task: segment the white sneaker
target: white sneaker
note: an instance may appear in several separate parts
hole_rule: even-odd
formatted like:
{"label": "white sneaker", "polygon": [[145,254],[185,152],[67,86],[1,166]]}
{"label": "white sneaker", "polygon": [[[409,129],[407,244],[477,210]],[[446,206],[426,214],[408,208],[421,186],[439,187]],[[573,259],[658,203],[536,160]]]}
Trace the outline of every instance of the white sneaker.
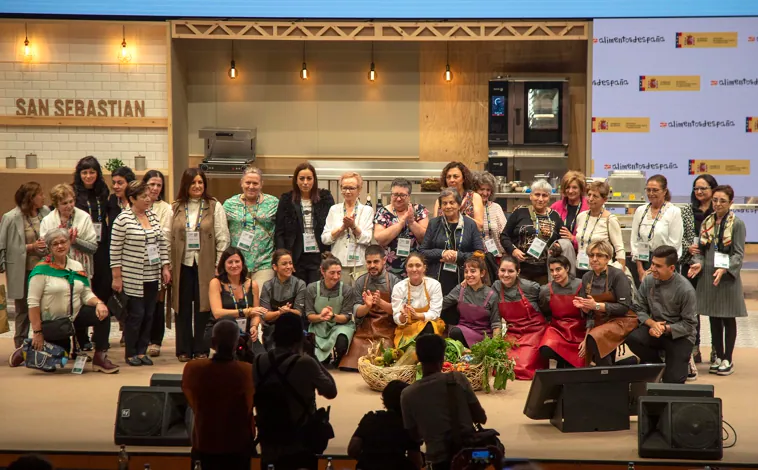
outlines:
{"label": "white sneaker", "polygon": [[717,374],[722,362],[717,356],[715,359],[711,361],[710,367],[709,369],[709,373],[713,374]]}
{"label": "white sneaker", "polygon": [[691,356],[689,362],[689,369],[686,381],[693,381],[697,380],[698,376],[698,372],[693,356]]}
{"label": "white sneaker", "polygon": [[723,360],[718,368],[717,374],[720,376],[724,376],[731,375],[734,371],[734,365],[728,360]]}

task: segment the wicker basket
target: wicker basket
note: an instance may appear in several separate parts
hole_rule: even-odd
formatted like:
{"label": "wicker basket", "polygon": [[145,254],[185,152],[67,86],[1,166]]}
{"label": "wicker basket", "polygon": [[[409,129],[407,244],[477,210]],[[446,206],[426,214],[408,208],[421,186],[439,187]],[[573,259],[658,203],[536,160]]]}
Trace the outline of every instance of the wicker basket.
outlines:
{"label": "wicker basket", "polygon": [[470,383],[474,391],[481,391],[483,388],[485,378],[484,373],[485,370],[483,364],[478,364],[474,365],[471,365],[470,368],[460,373],[464,374]]}
{"label": "wicker basket", "polygon": [[361,376],[371,389],[377,391],[383,391],[387,384],[395,379],[410,384],[416,381],[416,365],[384,367],[375,366],[365,355],[358,360],[358,369]]}

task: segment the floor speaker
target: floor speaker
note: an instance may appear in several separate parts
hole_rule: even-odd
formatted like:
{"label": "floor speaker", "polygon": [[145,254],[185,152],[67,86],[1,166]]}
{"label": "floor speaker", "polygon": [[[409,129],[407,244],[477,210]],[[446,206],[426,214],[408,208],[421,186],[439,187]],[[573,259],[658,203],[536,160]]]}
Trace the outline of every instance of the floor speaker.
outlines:
{"label": "floor speaker", "polygon": [[714,397],[714,386],[711,384],[677,384],[655,383],[646,383],[646,396],[676,396],[699,397]]}
{"label": "floor speaker", "polygon": [[177,387],[181,388],[182,374],[174,374],[156,373],[151,376],[150,381],[150,387]]}
{"label": "floor speaker", "polygon": [[639,399],[638,433],[638,453],[641,458],[661,458],[707,460],[720,460],[723,456],[722,425],[722,403],[720,398],[668,396],[646,396]]}
{"label": "floor speaker", "polygon": [[117,411],[114,441],[116,445],[145,446],[191,446],[193,416],[181,389],[177,387],[141,387],[127,386],[120,389]]}

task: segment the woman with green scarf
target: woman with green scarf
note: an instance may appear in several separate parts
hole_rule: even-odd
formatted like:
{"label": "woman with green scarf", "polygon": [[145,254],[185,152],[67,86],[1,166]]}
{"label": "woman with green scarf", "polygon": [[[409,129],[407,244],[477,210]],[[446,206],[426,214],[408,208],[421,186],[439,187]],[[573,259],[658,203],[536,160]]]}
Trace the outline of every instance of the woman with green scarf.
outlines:
{"label": "woman with green scarf", "polygon": [[[70,354],[72,337],[67,332],[73,333],[75,328],[84,328],[92,326],[94,331],[95,351],[92,361],[93,370],[105,373],[115,373],[120,369],[108,359],[106,354],[109,344],[110,322],[108,308],[91,290],[90,283],[81,263],[68,257],[71,244],[68,230],[57,228],[46,233],[44,238],[49,254],[32,269],[29,278],[29,291],[28,295],[29,315],[33,333],[31,344],[35,350],[42,350],[45,342],[57,345]],[[22,348],[18,348],[11,357],[10,366],[18,366],[24,363]],[[68,326],[67,321],[74,323]]]}

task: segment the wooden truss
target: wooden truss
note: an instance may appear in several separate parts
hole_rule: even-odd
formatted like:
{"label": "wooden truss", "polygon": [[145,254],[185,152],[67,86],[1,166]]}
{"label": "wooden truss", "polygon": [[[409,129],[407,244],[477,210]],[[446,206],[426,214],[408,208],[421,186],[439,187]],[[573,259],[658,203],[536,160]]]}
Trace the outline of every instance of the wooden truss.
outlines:
{"label": "wooden truss", "polygon": [[427,22],[305,21],[290,22],[282,21],[219,21],[197,20],[173,20],[171,24],[172,38],[203,39],[325,41],[481,41],[588,40],[588,22],[578,21],[517,21],[495,22],[459,21],[443,22]]}

